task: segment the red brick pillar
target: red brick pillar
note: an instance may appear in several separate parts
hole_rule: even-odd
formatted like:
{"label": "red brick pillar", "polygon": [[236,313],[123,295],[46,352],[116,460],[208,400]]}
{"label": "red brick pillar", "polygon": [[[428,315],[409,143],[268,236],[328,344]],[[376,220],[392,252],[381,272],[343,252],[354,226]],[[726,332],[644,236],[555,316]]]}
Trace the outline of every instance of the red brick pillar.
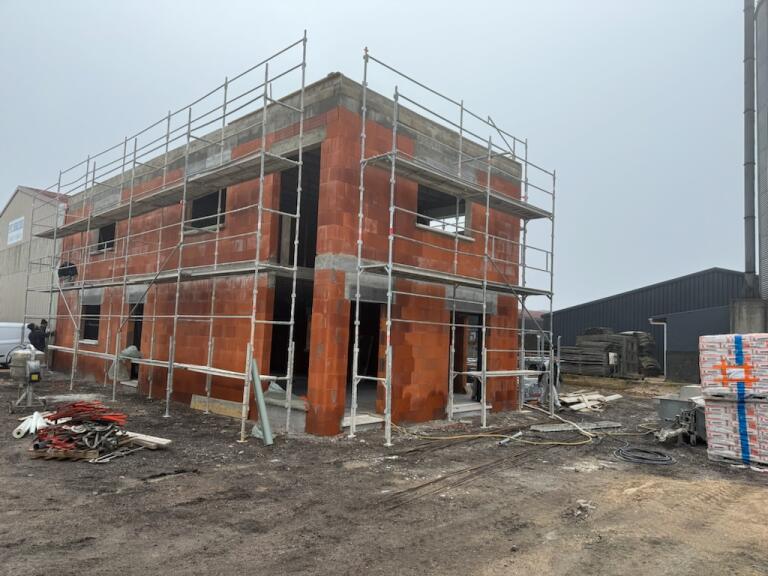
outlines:
{"label": "red brick pillar", "polygon": [[345,297],[345,272],[326,269],[315,271],[311,333],[308,400],[309,410],[307,415],[306,428],[308,432],[320,435],[335,435],[341,432],[341,421],[344,411],[347,374],[347,355],[349,339],[350,303]]}
{"label": "red brick pillar", "polygon": [[320,435],[332,435],[340,433],[345,404],[351,302],[345,298],[345,271],[322,267],[324,256],[335,255],[353,259],[356,253],[359,165],[360,116],[341,107],[326,113],[326,137],[321,146],[321,157],[318,212],[317,252],[311,325],[308,385],[308,411],[306,425],[307,432]]}

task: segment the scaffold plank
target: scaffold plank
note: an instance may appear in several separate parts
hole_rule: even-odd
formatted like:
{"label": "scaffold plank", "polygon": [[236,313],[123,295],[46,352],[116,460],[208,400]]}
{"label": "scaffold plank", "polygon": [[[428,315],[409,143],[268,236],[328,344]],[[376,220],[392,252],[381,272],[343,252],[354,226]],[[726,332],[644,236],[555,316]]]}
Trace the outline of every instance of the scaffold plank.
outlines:
{"label": "scaffold plank", "polygon": [[[396,175],[429,187],[467,200],[486,204],[486,194],[490,195],[490,208],[528,220],[546,218],[551,218],[551,213],[521,200],[513,198],[493,189],[489,191],[485,186],[472,182],[410,157],[398,153],[394,160]],[[367,159],[369,165],[386,169],[390,169],[393,158],[392,152]]]}
{"label": "scaffold plank", "polygon": [[[294,167],[295,162],[285,157],[257,150],[251,153],[206,169],[190,174],[186,186],[186,200],[190,201],[222,188],[259,178],[261,173],[261,156],[264,155],[264,174],[282,171]],[[180,202],[184,193],[184,179],[177,179],[160,187],[156,190],[133,196],[131,208],[129,202],[122,203],[90,216],[90,224],[87,216],[56,228],[56,236],[61,238],[90,229],[97,229],[107,224],[129,218],[129,208],[132,217],[140,216],[160,208],[173,205]],[[54,227],[37,234],[40,238],[54,238]]]}

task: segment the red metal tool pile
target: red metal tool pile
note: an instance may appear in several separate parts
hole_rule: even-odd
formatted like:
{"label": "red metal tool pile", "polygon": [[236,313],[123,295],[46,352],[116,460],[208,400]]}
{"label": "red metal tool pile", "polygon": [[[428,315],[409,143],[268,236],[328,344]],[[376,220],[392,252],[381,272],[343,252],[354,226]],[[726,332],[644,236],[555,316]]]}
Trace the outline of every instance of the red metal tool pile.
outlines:
{"label": "red metal tool pile", "polygon": [[124,439],[124,426],[127,419],[126,414],[113,410],[99,402],[91,402],[79,401],[59,407],[53,414],[45,417],[54,424],[39,430],[33,442],[32,456],[37,457],[75,459],[92,459],[116,450]]}

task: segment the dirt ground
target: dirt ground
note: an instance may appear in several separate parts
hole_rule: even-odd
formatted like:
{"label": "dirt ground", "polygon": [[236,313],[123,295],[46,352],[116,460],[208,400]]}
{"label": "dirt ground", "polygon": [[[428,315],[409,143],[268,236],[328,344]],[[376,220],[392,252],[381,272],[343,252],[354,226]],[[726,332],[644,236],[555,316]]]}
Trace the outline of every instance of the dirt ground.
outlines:
{"label": "dirt ground", "polygon": [[[243,445],[236,442],[238,422],[173,405],[171,419],[162,419],[163,405],[122,390],[115,405],[129,415],[128,429],[174,440],[169,450],[139,452],[106,465],[29,459],[30,439],[14,440],[10,435],[18,420],[3,408],[0,423],[0,575],[298,574],[369,575],[555,575],[768,574],[768,474],[709,462],[704,447],[675,446],[663,448],[678,461],[672,466],[637,465],[616,460],[612,452],[626,441],[639,446],[655,446],[652,436],[608,436],[586,445],[558,446],[513,443],[499,447],[495,438],[455,441],[427,441],[398,430],[393,448],[383,448],[381,431],[366,431],[355,439],[281,438],[269,449],[254,439]],[[651,398],[625,396],[601,414],[573,417],[580,421],[607,419],[623,422],[625,433],[656,420]],[[499,429],[547,420],[541,413],[494,415],[489,422]],[[449,435],[478,431],[471,424],[441,424],[410,428],[424,434]],[[528,431],[522,436],[529,441],[580,441],[573,433],[537,435]],[[4,404],[16,397],[16,388],[0,376],[0,399]],[[66,393],[67,385],[48,381],[40,389],[47,394]],[[77,392],[107,393],[99,384],[78,384]]]}

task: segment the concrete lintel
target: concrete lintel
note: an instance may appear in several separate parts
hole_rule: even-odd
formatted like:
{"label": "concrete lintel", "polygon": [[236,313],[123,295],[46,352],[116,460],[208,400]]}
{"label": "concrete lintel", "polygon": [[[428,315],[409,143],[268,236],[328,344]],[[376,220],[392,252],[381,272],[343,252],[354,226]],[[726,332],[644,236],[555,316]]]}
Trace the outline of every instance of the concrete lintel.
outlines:
{"label": "concrete lintel", "polygon": [[[482,314],[482,289],[460,286],[456,290],[456,296],[457,300],[462,300],[456,302],[456,309],[458,312]],[[486,313],[493,315],[497,313],[497,294],[489,291],[486,296]],[[446,286],[446,308],[451,310],[453,306],[451,299],[454,289],[450,286]]]}

